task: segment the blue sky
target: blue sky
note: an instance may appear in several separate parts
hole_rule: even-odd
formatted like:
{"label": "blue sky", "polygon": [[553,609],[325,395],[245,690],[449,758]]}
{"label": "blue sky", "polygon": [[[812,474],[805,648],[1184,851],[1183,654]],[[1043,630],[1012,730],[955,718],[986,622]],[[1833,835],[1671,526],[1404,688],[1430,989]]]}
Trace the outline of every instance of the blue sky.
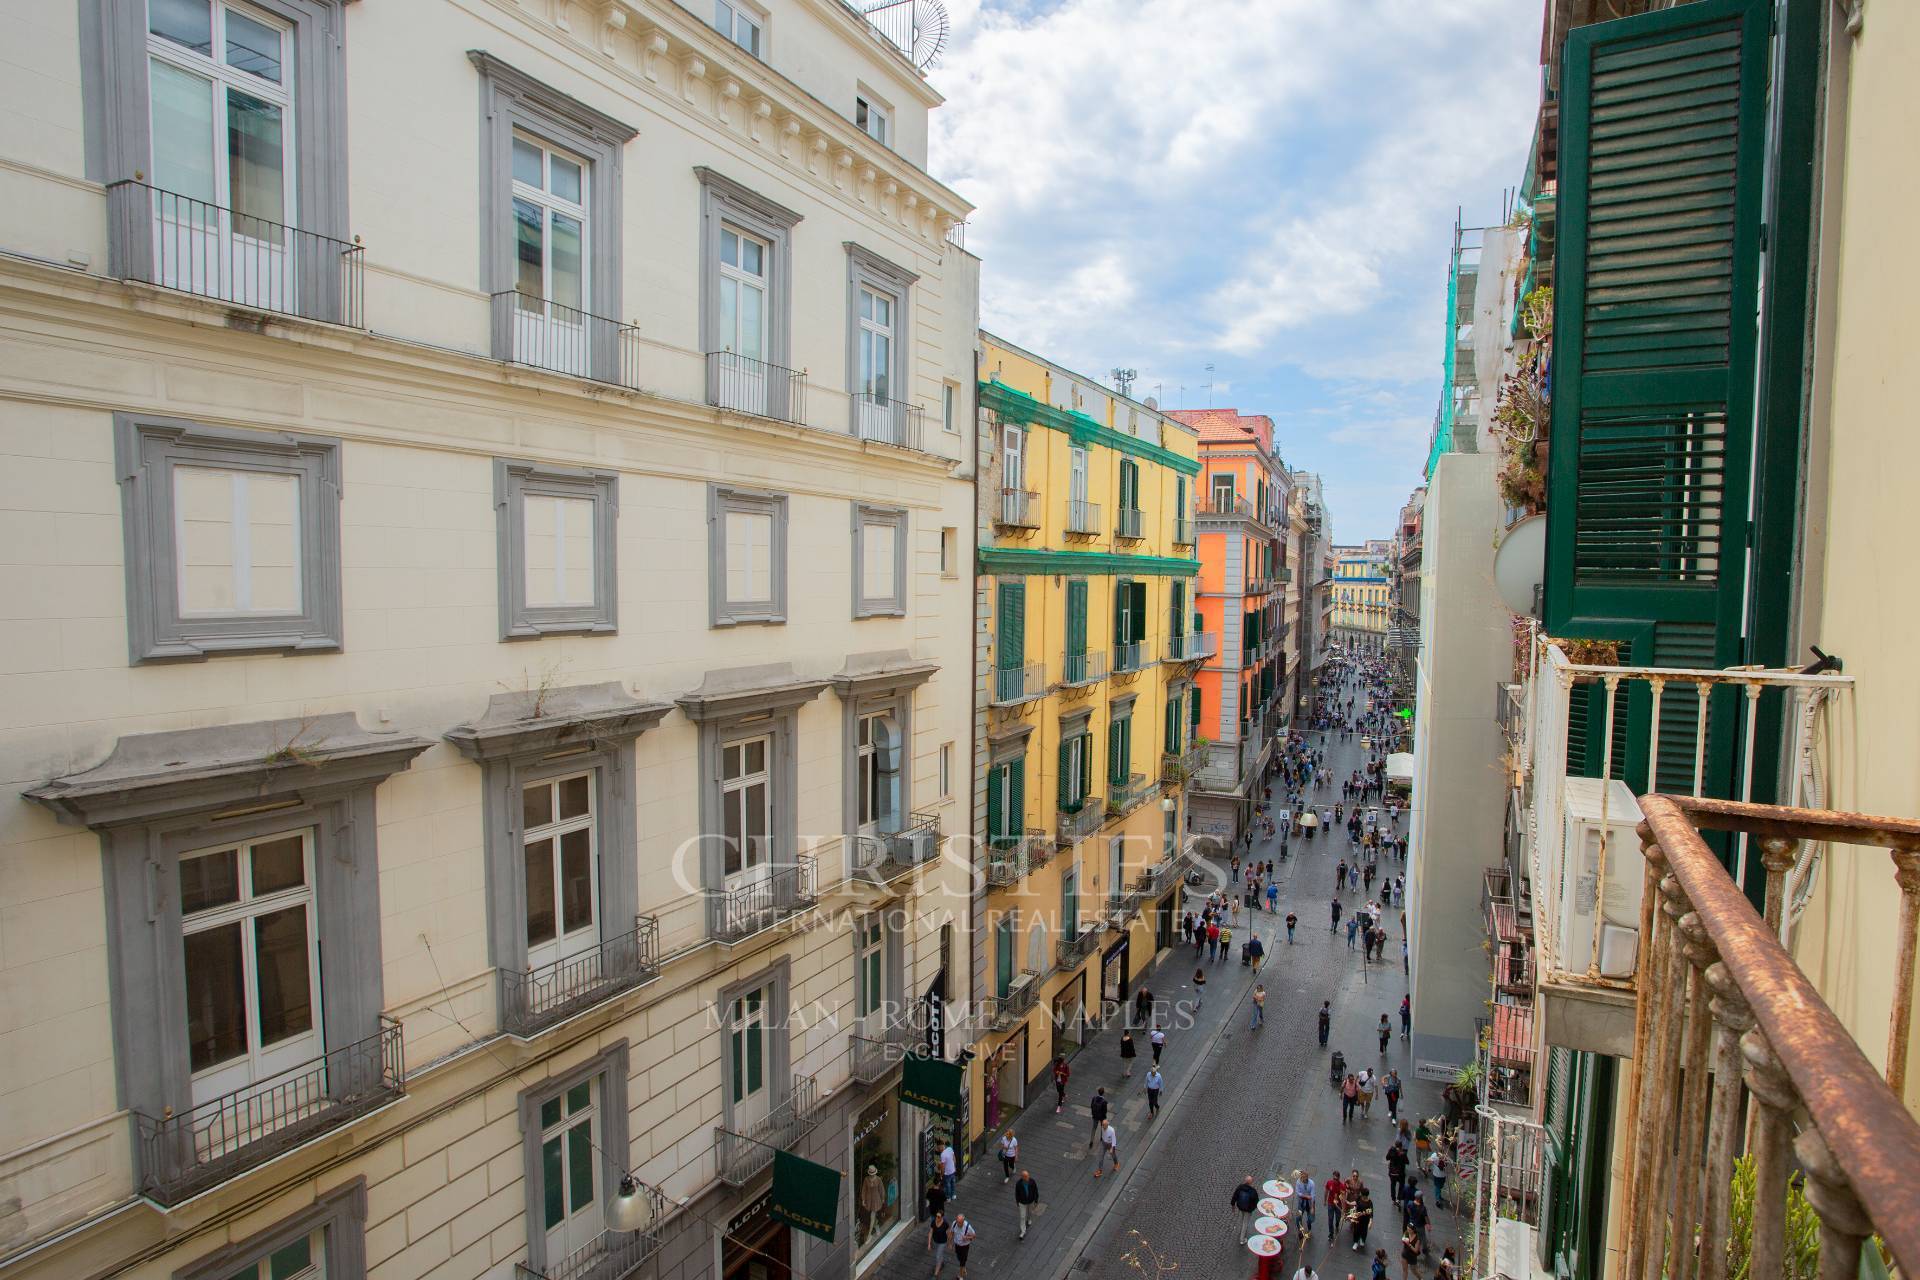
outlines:
{"label": "blue sky", "polygon": [[1406,495],[1419,481],[1441,378],[1447,257],[1456,207],[1471,225],[1500,220],[1502,191],[1520,182],[1537,99],[1541,0],[947,0],[954,32],[931,81],[948,99],[932,121],[931,170],[978,206],[966,243],[983,258],[982,321],[987,328],[1091,376],[1121,365],[1139,370],[1135,391],[1176,409],[1212,403],[1273,416],[1287,463],[1323,474],[1338,540],[1386,536]]}

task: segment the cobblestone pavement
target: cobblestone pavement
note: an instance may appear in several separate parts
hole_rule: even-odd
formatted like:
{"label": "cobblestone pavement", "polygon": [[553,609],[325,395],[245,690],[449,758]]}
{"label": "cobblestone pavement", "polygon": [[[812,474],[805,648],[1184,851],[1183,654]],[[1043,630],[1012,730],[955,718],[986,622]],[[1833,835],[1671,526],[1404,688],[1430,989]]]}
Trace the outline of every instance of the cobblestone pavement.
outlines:
{"label": "cobblestone pavement", "polygon": [[[1408,988],[1397,960],[1402,936],[1397,912],[1389,911],[1388,963],[1363,966],[1341,930],[1327,930],[1336,863],[1348,852],[1343,834],[1290,842],[1291,859],[1279,865],[1280,911],[1253,915],[1269,957],[1260,979],[1267,988],[1266,1026],[1249,1029],[1253,975],[1234,960],[1206,964],[1208,983],[1202,1008],[1191,1012],[1193,953],[1181,947],[1163,955],[1144,981],[1162,1002],[1173,1001],[1192,1022],[1169,1034],[1162,1113],[1149,1121],[1144,1091],[1145,1046],[1132,1078],[1122,1077],[1117,1026],[1100,1032],[1076,1058],[1068,1107],[1059,1115],[1041,1098],[1015,1121],[1024,1164],[1040,1184],[1042,1207],[1026,1240],[1019,1240],[1012,1196],[991,1153],[962,1178],[955,1204],[978,1230],[969,1268],[987,1274],[1096,1280],[1158,1274],[1139,1242],[1183,1275],[1211,1277],[1251,1273],[1252,1263],[1227,1197],[1245,1174],[1261,1180],[1301,1167],[1321,1182],[1331,1170],[1360,1170],[1379,1204],[1371,1246],[1388,1249],[1391,1276],[1398,1277],[1399,1216],[1388,1204],[1384,1155],[1394,1131],[1378,1098],[1369,1117],[1343,1127],[1314,1022],[1321,999],[1334,1001],[1330,1049],[1343,1050],[1351,1067],[1398,1068],[1406,1088],[1402,1117],[1441,1113],[1440,1083],[1414,1080],[1407,1043],[1398,1037],[1397,1005]],[[1095,1179],[1087,1099],[1103,1084],[1113,1102],[1123,1167]],[[896,1280],[930,1275],[924,1223],[907,1230],[871,1275]],[[1369,1254],[1326,1240],[1324,1218],[1310,1256],[1325,1280],[1367,1275]],[[1335,737],[1326,750],[1333,778],[1343,777],[1362,762],[1357,740]],[[1431,1237],[1435,1248],[1458,1241],[1469,1225],[1438,1209]],[[1383,1057],[1374,1031],[1382,1012],[1390,1014],[1396,1033]],[[1289,908],[1301,916],[1295,946],[1287,945],[1282,921]],[[1348,910],[1365,899],[1351,889],[1342,897]],[[1299,1260],[1290,1244],[1285,1264],[1289,1276]],[[1263,845],[1256,853],[1277,858],[1277,846]]]}

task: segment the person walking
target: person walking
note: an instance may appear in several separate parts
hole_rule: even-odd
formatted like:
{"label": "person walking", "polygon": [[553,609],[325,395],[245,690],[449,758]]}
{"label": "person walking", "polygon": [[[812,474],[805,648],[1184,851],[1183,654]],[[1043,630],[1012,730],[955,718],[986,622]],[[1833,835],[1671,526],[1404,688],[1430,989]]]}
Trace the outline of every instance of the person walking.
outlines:
{"label": "person walking", "polygon": [[1116,1172],[1120,1164],[1117,1147],[1117,1133],[1112,1124],[1108,1123],[1103,1128],[1100,1137],[1100,1149],[1096,1160],[1095,1179],[1100,1178],[1109,1161]]}
{"label": "person walking", "polygon": [[1157,1069],[1161,1061],[1166,1039],[1166,1034],[1164,1028],[1157,1024],[1150,1030],[1149,1039],[1153,1065]]}
{"label": "person walking", "polygon": [[1259,1192],[1252,1175],[1247,1175],[1241,1184],[1235,1187],[1230,1197],[1230,1205],[1240,1216],[1240,1223],[1236,1238],[1243,1240],[1251,1235],[1251,1221],[1259,1200]]}
{"label": "person walking", "polygon": [[1347,949],[1354,950],[1356,937],[1360,923],[1360,917],[1357,913],[1348,918],[1346,927],[1347,943]]}
{"label": "person walking", "polygon": [[1387,1013],[1382,1012],[1377,1029],[1377,1033],[1380,1055],[1385,1057],[1392,1035],[1392,1031]]}
{"label": "person walking", "polygon": [[1370,1280],[1387,1280],[1389,1266],[1387,1252],[1383,1249],[1375,1249],[1370,1268]]}
{"label": "person walking", "polygon": [[1148,1069],[1145,1080],[1150,1119],[1156,1117],[1160,1108],[1160,1098],[1164,1083],[1162,1075],[1157,1064]]}
{"label": "person walking", "polygon": [[951,1227],[951,1242],[956,1263],[958,1280],[966,1280],[969,1249],[977,1235],[972,1224],[963,1213],[955,1213]]}
{"label": "person walking", "polygon": [[1454,1248],[1450,1246],[1443,1248],[1442,1256],[1436,1267],[1435,1280],[1457,1280],[1457,1269],[1458,1265]]}
{"label": "person walking", "polygon": [[1204,998],[1204,992],[1207,980],[1203,969],[1196,968],[1193,983],[1195,990],[1195,1008],[1196,1012],[1203,1008]]}
{"label": "person walking", "polygon": [[1103,1086],[1096,1089],[1096,1093],[1090,1101],[1092,1128],[1087,1148],[1092,1149],[1101,1136],[1106,1124],[1109,1107],[1108,1100]]}
{"label": "person walking", "polygon": [[[1297,914],[1290,911],[1285,919],[1285,923],[1289,945],[1293,945],[1295,938],[1295,931],[1298,920]],[[1273,909],[1271,904],[1269,910]],[[1270,895],[1270,904],[1272,899]]]}
{"label": "person walking", "polygon": [[930,1220],[927,1241],[927,1250],[933,1260],[932,1276],[937,1277],[941,1275],[944,1267],[951,1229],[944,1212],[936,1211]]}
{"label": "person walking", "polygon": [[1410,1024],[1411,1016],[1410,995],[1403,995],[1399,1010],[1399,1016],[1401,1031],[1401,1036],[1404,1040],[1410,1036]]}
{"label": "person walking", "polygon": [[1364,1252],[1368,1245],[1368,1237],[1374,1212],[1370,1194],[1363,1185],[1357,1190],[1354,1203],[1349,1212],[1349,1220],[1351,1227],[1351,1238],[1354,1251]]}
{"label": "person walking", "polygon": [[1153,1007],[1153,997],[1151,991],[1143,986],[1136,995],[1134,1003],[1134,1025],[1145,1028],[1148,1024]]}
{"label": "person walking", "polygon": [[1348,1073],[1343,1080],[1340,1093],[1341,1099],[1341,1117],[1343,1126],[1351,1121],[1358,1106],[1359,1090],[1357,1078],[1353,1073]]}
{"label": "person walking", "polygon": [[1052,1068],[1052,1077],[1056,1092],[1056,1115],[1063,1110],[1071,1071],[1064,1055],[1057,1055]]}
{"label": "person walking", "polygon": [[1316,1196],[1316,1187],[1311,1177],[1296,1169],[1292,1179],[1295,1192],[1295,1214],[1300,1234],[1299,1246],[1303,1249],[1312,1236]]}
{"label": "person walking", "polygon": [[1255,975],[1259,973],[1264,956],[1264,946],[1258,934],[1250,928],[1250,936],[1246,945],[1250,965]]}
{"label": "person walking", "polygon": [[1014,1194],[1019,1226],[1018,1238],[1022,1240],[1026,1237],[1032,1213],[1039,1202],[1040,1194],[1039,1188],[1030,1171],[1023,1170],[1014,1185]]}
{"label": "person walking", "polygon": [[1448,1171],[1447,1158],[1437,1145],[1429,1154],[1426,1161],[1426,1169],[1433,1183],[1435,1208],[1450,1208],[1445,1193]]}
{"label": "person walking", "polygon": [[1403,1230],[1401,1241],[1401,1272],[1402,1280],[1407,1280],[1420,1274],[1419,1264],[1421,1253],[1420,1237],[1410,1221]]}
{"label": "person walking", "polygon": [[1001,1136],[999,1155],[1003,1168],[1003,1185],[1011,1181],[1018,1161],[1019,1147],[1018,1139],[1013,1130],[1009,1129]]}
{"label": "person walking", "polygon": [[1360,1113],[1363,1118],[1370,1118],[1370,1109],[1374,1094],[1376,1079],[1370,1068],[1363,1068],[1358,1077]]}
{"label": "person walking", "polygon": [[1408,1228],[1414,1233],[1419,1253],[1422,1257],[1431,1253],[1427,1235],[1430,1219],[1429,1214],[1421,1194],[1417,1190],[1411,1195],[1407,1217]]}
{"label": "person walking", "polygon": [[1232,931],[1230,927],[1224,927],[1220,931],[1218,952],[1216,963],[1223,962],[1230,958],[1232,950]]}
{"label": "person walking", "polygon": [[1325,1048],[1328,1044],[1330,1028],[1330,1001],[1324,1001],[1318,1015],[1318,1038],[1320,1047]]}
{"label": "person walking", "polygon": [[1209,922],[1207,930],[1207,943],[1209,955],[1217,961],[1221,934],[1221,927],[1217,919]]}
{"label": "person walking", "polygon": [[1331,916],[1330,931],[1338,930],[1342,909],[1342,902],[1336,897],[1331,900],[1330,907]]}
{"label": "person walking", "polygon": [[1396,1070],[1390,1069],[1382,1081],[1382,1089],[1390,1121],[1398,1121],[1398,1108],[1402,1090],[1401,1082]]}
{"label": "person walking", "polygon": [[1264,986],[1256,982],[1252,995],[1252,1010],[1249,1030],[1263,1026],[1264,1018],[1264,1007],[1266,996]]}
{"label": "person walking", "polygon": [[924,1194],[925,1206],[929,1217],[942,1212],[946,1203],[946,1199],[941,1180],[936,1173],[930,1180]]}
{"label": "person walking", "polygon": [[1404,1145],[1397,1140],[1390,1146],[1385,1158],[1387,1168],[1392,1202],[1397,1206],[1404,1206],[1404,1191],[1409,1163],[1409,1155]]}
{"label": "person walking", "polygon": [[938,1156],[943,1191],[947,1202],[951,1203],[957,1200],[957,1160],[951,1141],[946,1139]]}
{"label": "person walking", "polygon": [[[1318,1274],[1310,1263],[1303,1257],[1302,1264],[1293,1275],[1292,1280],[1319,1280]],[[1310,1226],[1306,1232],[1310,1235]]]}
{"label": "person walking", "polygon": [[1123,1077],[1131,1077],[1137,1052],[1135,1041],[1130,1027],[1122,1030],[1119,1042],[1119,1053],[1123,1063]]}
{"label": "person walking", "polygon": [[1326,1218],[1328,1229],[1328,1244],[1329,1250],[1337,1240],[1345,1203],[1345,1184],[1337,1168],[1326,1180],[1323,1185],[1326,1209]]}

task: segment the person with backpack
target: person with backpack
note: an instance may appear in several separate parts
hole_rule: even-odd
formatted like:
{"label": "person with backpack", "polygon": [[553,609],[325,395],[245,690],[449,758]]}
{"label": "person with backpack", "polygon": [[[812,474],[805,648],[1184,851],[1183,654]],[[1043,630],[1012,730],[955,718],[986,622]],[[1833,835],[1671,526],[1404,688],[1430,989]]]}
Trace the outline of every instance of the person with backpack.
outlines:
{"label": "person with backpack", "polygon": [[1390,1121],[1398,1121],[1398,1108],[1402,1090],[1401,1082],[1396,1070],[1390,1069],[1382,1080],[1381,1085],[1388,1111]]}
{"label": "person with backpack", "polygon": [[1024,1240],[1029,1226],[1031,1215],[1039,1202],[1040,1194],[1038,1186],[1030,1171],[1023,1170],[1014,1185],[1014,1192],[1019,1224],[1019,1239]]}
{"label": "person with backpack", "polygon": [[1057,1055],[1052,1068],[1052,1077],[1056,1092],[1056,1115],[1063,1111],[1071,1071],[1064,1055]]}

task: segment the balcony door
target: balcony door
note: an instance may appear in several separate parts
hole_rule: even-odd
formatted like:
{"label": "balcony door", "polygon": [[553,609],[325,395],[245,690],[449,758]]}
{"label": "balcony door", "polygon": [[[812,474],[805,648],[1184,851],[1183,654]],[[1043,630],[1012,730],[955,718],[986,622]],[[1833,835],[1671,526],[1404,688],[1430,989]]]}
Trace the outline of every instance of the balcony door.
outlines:
{"label": "balcony door", "polygon": [[589,164],[528,135],[516,133],[512,140],[512,212],[515,234],[514,360],[583,377],[592,372],[587,263],[589,250],[588,198]]}
{"label": "balcony door", "polygon": [[[312,831],[303,829],[183,856],[179,872],[192,1103],[197,1107],[234,1093],[242,1093],[323,1056]],[[272,1095],[227,1108],[195,1131],[196,1154],[204,1158],[242,1142],[321,1103],[327,1095],[323,1073],[309,1082],[281,1083]]]}
{"label": "balcony door", "polygon": [[[772,876],[770,837],[772,736],[761,736],[727,744],[722,749],[723,858],[726,890],[736,891],[765,885]],[[760,895],[748,894],[750,909],[773,905]]]}
{"label": "balcony door", "polygon": [[895,300],[892,296],[861,286],[858,290],[856,392],[860,395],[859,420],[861,437],[899,443],[891,374],[895,336]]}
{"label": "balcony door", "polygon": [[601,939],[598,924],[598,859],[593,803],[594,777],[590,772],[533,783],[523,788],[523,865],[525,870],[527,967],[532,972],[559,963],[565,970],[551,981],[542,995],[556,995],[598,977],[596,963],[575,959],[597,951]]}
{"label": "balcony door", "polygon": [[1075,940],[1080,936],[1078,878],[1079,868],[1077,863],[1063,870],[1060,936],[1067,941]]}
{"label": "balcony door", "polygon": [[191,0],[157,0],[148,7],[153,256],[156,284],[279,311],[296,311],[290,221],[293,206],[292,32],[283,24],[242,6]]}
{"label": "balcony door", "polygon": [[574,1085],[541,1105],[542,1210],[548,1260],[562,1260],[600,1240],[605,1231],[599,1154],[603,1136],[600,1078],[596,1076]]}
{"label": "balcony door", "polygon": [[1089,499],[1089,463],[1087,450],[1077,447],[1070,449],[1070,501],[1074,504],[1074,516],[1079,517],[1084,510],[1084,505]]}
{"label": "balcony door", "polygon": [[744,1134],[772,1112],[772,1091],[770,1078],[772,1073],[771,1046],[767,1017],[768,993],[766,988],[758,988],[733,999],[728,1012],[728,1041],[730,1073],[731,1131]]}
{"label": "balcony door", "polygon": [[[901,737],[898,725],[891,716],[884,714],[860,715],[857,724],[857,744],[858,833],[862,839],[877,841],[878,837],[898,832],[903,827],[900,797],[901,769]],[[880,851],[876,850],[874,861],[879,861]]]}
{"label": "balcony door", "polygon": [[719,399],[723,407],[766,417],[769,407],[769,388],[766,361],[768,347],[770,246],[767,241],[723,225],[721,239],[719,342],[723,353]]}

